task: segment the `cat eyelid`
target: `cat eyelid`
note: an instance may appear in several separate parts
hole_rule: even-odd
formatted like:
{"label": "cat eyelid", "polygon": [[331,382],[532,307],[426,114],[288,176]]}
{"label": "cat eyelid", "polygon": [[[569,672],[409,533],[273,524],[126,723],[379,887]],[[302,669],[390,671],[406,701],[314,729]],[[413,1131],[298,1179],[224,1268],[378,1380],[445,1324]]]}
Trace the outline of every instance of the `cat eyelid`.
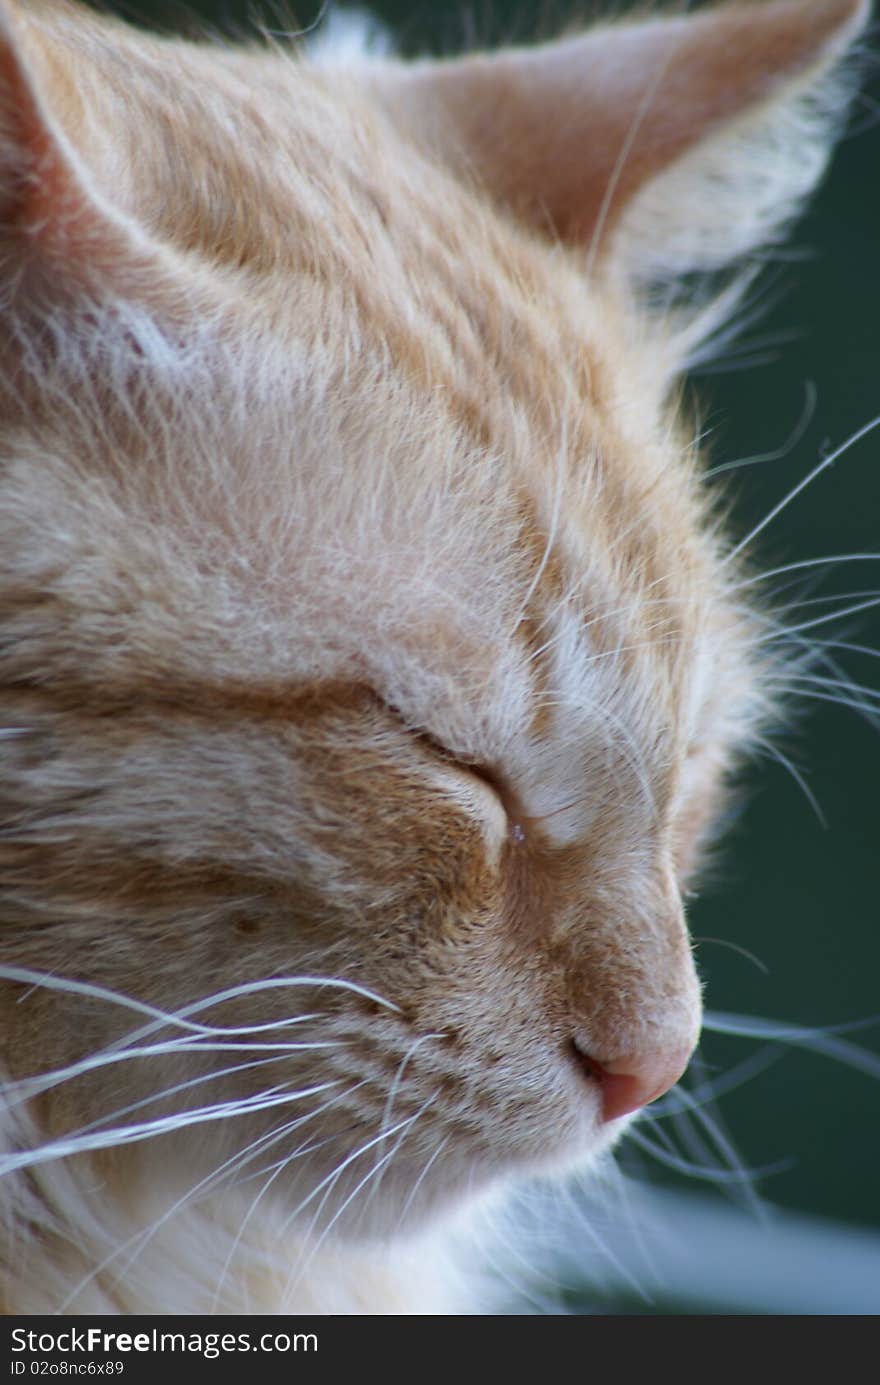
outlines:
{"label": "cat eyelid", "polygon": [[497,770],[482,762],[465,759],[451,750],[431,732],[407,721],[398,708],[383,699],[379,699],[384,707],[405,730],[409,737],[421,744],[433,757],[451,769],[467,775],[481,782],[492,792],[511,824],[514,838],[521,841],[524,831],[518,821],[521,816],[515,809],[512,795]]}
{"label": "cat eyelid", "polygon": [[493,792],[507,814],[510,796],[497,772],[490,767],[480,762],[465,759],[451,751],[440,741],[430,733],[420,728],[410,728],[410,734],[426,747],[434,756],[450,768],[467,774],[480,781]]}
{"label": "cat eyelid", "polygon": [[434,758],[439,760],[449,769],[479,782],[491,793],[494,801],[500,807],[508,827],[511,840],[518,844],[526,840],[522,819],[522,814],[518,811],[512,795],[497,772],[482,763],[464,760],[450,752],[429,734],[416,732],[417,737],[429,750]]}
{"label": "cat eyelid", "polygon": [[450,766],[469,775],[484,784],[494,795],[504,809],[505,813],[509,818],[509,795],[498,776],[489,768],[479,763],[460,760],[452,756],[443,756]]}

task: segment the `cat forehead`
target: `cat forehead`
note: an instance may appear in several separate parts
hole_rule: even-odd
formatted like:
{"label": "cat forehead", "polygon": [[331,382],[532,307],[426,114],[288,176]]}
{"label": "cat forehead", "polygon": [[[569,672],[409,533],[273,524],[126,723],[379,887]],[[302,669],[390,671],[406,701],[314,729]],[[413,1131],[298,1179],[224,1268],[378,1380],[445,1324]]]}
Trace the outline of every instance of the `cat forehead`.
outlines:
{"label": "cat forehead", "polygon": [[[78,364],[65,346],[55,390],[43,375],[44,398],[76,400],[72,428],[96,467],[117,412],[126,443],[106,461],[124,467],[117,514],[142,517],[141,542],[105,543],[103,564],[145,591],[165,590],[137,631],[136,645],[173,669],[241,681],[242,671],[280,687],[307,680],[367,680],[410,726],[426,729],[458,758],[503,765],[535,814],[554,813],[557,833],[584,829],[582,809],[569,823],[560,806],[576,799],[589,765],[649,812],[659,792],[669,793],[680,756],[696,739],[726,737],[717,709],[735,628],[684,441],[669,430],[661,353],[573,252],[542,241],[409,142],[361,77],[328,76],[283,59],[180,47],[174,84],[149,45],[129,64],[124,44],[102,50],[96,106],[134,81],[145,117],[114,124],[110,139],[90,116],[95,166],[133,217],[168,244],[213,264],[218,313],[198,331],[189,323],[180,340],[130,306],[85,330]],[[121,523],[95,517],[93,497],[81,507],[89,532]],[[171,477],[157,498],[156,475]],[[142,411],[132,428],[131,397]]]}
{"label": "cat forehead", "polygon": [[81,603],[82,639],[102,668],[128,649],[133,693],[162,675],[171,691],[193,685],[242,691],[244,711],[263,689],[278,701],[303,684],[366,683],[413,729],[426,731],[458,760],[495,766],[508,777],[531,816],[553,815],[553,837],[580,836],[596,813],[630,802],[630,816],[651,817],[673,790],[681,755],[699,739],[724,740],[718,703],[739,656],[736,630],[682,446],[663,437],[613,393],[601,400],[568,387],[535,410],[488,385],[477,428],[452,389],[435,388],[429,361],[415,374],[362,345],[347,367],[333,349],[319,360],[312,334],[221,339],[213,328],[177,344],[130,310],[84,326],[80,354],[60,350],[54,380],[43,370],[39,387],[51,406],[40,436],[39,486],[13,511],[24,544],[23,509],[50,565],[69,554],[67,589]]}
{"label": "cat forehead", "polygon": [[[731,611],[682,446],[615,417],[615,402],[564,392],[564,400],[531,412],[526,400],[494,399],[492,407],[463,411],[454,390],[434,388],[429,362],[415,376],[363,350],[346,373],[329,361],[322,375],[311,349],[288,354],[282,377],[267,370],[265,349],[249,371],[247,354],[223,370],[207,348],[204,393],[172,438],[176,448],[188,429],[190,480],[180,475],[165,502],[172,532],[189,510],[186,562],[169,586],[203,592],[209,628],[222,618],[223,633],[187,650],[184,657],[235,681],[244,669],[283,688],[306,682],[367,682],[410,728],[426,731],[458,760],[496,766],[510,779],[531,815],[554,815],[553,835],[561,839],[583,832],[592,815],[625,798],[649,818],[673,790],[681,757],[699,739],[725,739],[718,704],[743,672],[745,639]],[[153,467],[159,429],[148,429]]]}

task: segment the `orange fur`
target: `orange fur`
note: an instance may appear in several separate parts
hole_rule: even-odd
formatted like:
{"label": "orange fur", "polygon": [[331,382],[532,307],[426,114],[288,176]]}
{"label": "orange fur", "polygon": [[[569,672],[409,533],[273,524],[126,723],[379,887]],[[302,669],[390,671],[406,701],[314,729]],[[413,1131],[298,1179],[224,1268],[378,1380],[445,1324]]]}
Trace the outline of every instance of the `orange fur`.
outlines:
{"label": "orange fur", "polygon": [[[146,37],[59,0],[1,5],[0,270],[6,321],[0,351],[0,544],[3,1000],[0,1027],[7,1082],[1,1195],[15,1257],[0,1279],[6,1311],[440,1311],[454,1303],[442,1228],[462,1203],[519,1173],[595,1160],[622,1131],[571,1046],[602,1067],[693,1048],[701,1005],[678,891],[718,810],[726,777],[766,712],[759,616],[744,605],[676,403],[675,378],[724,308],[652,309],[645,288],[686,268],[716,268],[779,232],[823,167],[840,103],[835,66],[866,17],[857,0],[726,6],[704,17],[613,27],[543,49],[409,68],[387,60],[324,67],[273,48],[235,51]],[[434,1235],[435,1272],[414,1274],[421,1234]],[[743,211],[733,226],[706,192]]]}

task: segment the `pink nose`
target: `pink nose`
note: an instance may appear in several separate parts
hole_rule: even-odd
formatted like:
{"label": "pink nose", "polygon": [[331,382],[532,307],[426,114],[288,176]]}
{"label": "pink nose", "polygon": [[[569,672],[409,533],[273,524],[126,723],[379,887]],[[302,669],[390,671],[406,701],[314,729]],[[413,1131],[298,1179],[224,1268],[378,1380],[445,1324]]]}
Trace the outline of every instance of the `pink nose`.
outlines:
{"label": "pink nose", "polygon": [[591,1058],[587,1060],[590,1074],[599,1085],[602,1102],[602,1121],[608,1122],[638,1109],[657,1099],[672,1087],[686,1070],[691,1052],[691,1048],[682,1048],[670,1052],[645,1055],[628,1055],[603,1064]]}

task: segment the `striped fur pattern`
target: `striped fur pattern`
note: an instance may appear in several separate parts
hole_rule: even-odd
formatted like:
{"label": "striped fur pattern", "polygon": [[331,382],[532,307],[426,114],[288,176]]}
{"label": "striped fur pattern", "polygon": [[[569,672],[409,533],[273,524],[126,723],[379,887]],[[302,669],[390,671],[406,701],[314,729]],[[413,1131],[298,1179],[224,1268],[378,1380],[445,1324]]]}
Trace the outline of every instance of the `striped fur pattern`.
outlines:
{"label": "striped fur pattern", "polygon": [[2,925],[0,1203],[6,1224],[0,1298],[6,1312],[438,1312],[474,1307],[447,1249],[473,1205],[515,1176],[598,1161],[628,1122],[601,1120],[598,1088],[576,1056],[690,1050],[699,1034],[700,1000],[680,894],[718,815],[728,775],[763,725],[773,671],[761,612],[741,599],[742,570],[706,488],[676,383],[686,362],[724,321],[732,295],[682,304],[675,275],[725,266],[780,233],[821,171],[842,105],[837,65],[866,17],[859,0],[731,4],[706,15],[615,24],[548,47],[440,64],[200,45],[144,36],[63,0],[3,0],[0,111],[0,921]]}

